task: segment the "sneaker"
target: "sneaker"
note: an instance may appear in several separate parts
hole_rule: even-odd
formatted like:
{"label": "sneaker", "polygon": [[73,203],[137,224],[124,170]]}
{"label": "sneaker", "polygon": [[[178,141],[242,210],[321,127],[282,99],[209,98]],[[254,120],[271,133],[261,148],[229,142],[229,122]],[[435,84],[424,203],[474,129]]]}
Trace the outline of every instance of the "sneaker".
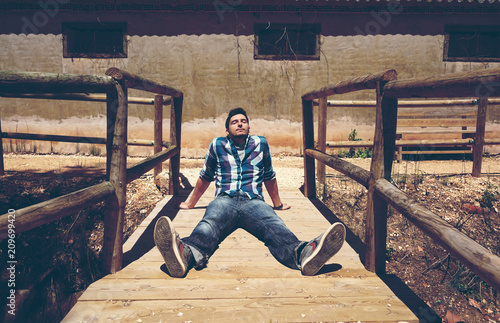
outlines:
{"label": "sneaker", "polygon": [[333,224],[322,234],[308,243],[303,249],[300,255],[300,261],[302,274],[309,276],[315,275],[324,265],[324,264],[340,250],[345,240],[345,226],[341,223],[338,222]]}
{"label": "sneaker", "polygon": [[189,269],[189,263],[192,258],[192,254],[188,247],[185,246],[180,239],[179,235],[176,233],[171,221],[167,216],[161,216],[156,223],[154,231],[154,237],[155,243],[164,260],[169,273],[173,277],[183,277]]}

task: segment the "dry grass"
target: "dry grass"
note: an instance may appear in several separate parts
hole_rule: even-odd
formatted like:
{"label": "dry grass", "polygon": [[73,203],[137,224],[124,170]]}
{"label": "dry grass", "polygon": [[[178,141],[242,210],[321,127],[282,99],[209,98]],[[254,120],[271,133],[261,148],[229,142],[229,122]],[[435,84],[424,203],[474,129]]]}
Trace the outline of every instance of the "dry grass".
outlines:
{"label": "dry grass", "polygon": [[[391,209],[388,220],[388,236],[386,253],[387,261],[387,272],[397,276],[446,321],[459,318],[465,322],[500,322],[500,295],[412,224],[399,213]],[[500,187],[500,178],[496,176],[474,178],[469,175],[444,176],[434,175],[426,175],[421,172],[393,177],[394,183],[408,194],[452,225],[495,254],[500,256],[500,217],[498,213],[498,187]],[[324,203],[360,238],[364,239],[364,228],[366,205],[366,189],[353,181],[342,176],[328,177],[325,189]],[[464,205],[475,205],[474,212]],[[490,208],[484,205],[490,201]]]}

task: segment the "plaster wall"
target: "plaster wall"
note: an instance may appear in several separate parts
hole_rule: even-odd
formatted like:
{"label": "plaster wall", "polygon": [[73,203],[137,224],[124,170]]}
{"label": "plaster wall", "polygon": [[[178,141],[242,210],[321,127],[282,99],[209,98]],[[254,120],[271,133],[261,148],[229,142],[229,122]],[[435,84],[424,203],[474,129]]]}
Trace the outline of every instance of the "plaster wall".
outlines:
{"label": "plaster wall", "polygon": [[[301,95],[329,84],[388,69],[396,69],[401,79],[487,68],[500,67],[499,63],[452,63],[443,61],[443,23],[427,22],[436,26],[427,28],[436,32],[423,31],[417,18],[407,19],[405,24],[396,15],[386,27],[402,31],[367,35],[363,33],[375,18],[338,19],[334,25],[327,17],[315,18],[322,22],[321,55],[320,61],[277,61],[255,60],[253,56],[254,39],[252,26],[254,21],[265,21],[269,16],[256,19],[245,17],[237,23],[233,20],[213,22],[214,16],[177,16],[165,26],[165,16],[129,16],[128,57],[123,59],[69,59],[62,56],[62,36],[56,26],[69,17],[57,17],[47,25],[47,33],[33,33],[0,32],[0,70],[34,71],[62,73],[103,74],[109,67],[117,67],[184,91],[183,132],[183,155],[201,157],[212,137],[225,135],[224,120],[229,109],[239,106],[246,108],[251,120],[251,133],[267,136],[274,152],[301,153]],[[98,136],[105,135],[105,104],[67,101],[54,101],[0,98],[2,118],[2,131]],[[346,140],[351,130],[356,129],[359,139],[372,139],[374,116],[372,109],[329,108],[327,140]],[[153,108],[131,104],[129,108],[130,121],[129,138],[152,139]],[[76,145],[59,143],[39,143],[39,150],[49,150],[73,153]],[[374,99],[374,91],[362,91],[329,98],[338,100]],[[498,112],[490,108],[488,122],[492,128],[496,123]],[[150,149],[130,147],[131,154],[149,153]],[[174,25],[181,22],[194,24],[193,30],[186,27],[175,30]],[[142,26],[145,20],[158,28],[157,34]],[[152,97],[149,93],[131,90],[128,95]],[[165,137],[168,138],[168,120],[165,120]],[[89,16],[71,18],[75,21]],[[297,18],[282,19],[294,22]],[[163,114],[169,118],[168,108]],[[82,144],[80,150],[89,149]],[[119,20],[124,17],[107,17]]]}

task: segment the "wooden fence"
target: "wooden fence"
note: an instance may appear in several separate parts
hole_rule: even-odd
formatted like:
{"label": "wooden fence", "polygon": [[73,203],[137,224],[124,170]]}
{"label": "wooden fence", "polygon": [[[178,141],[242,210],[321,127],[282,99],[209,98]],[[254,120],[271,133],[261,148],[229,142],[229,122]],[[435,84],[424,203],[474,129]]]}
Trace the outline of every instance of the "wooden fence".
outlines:
{"label": "wooden fence", "polygon": [[[479,97],[479,104],[478,131],[484,133],[484,117],[480,117],[486,110],[487,97],[500,97],[500,69],[491,69],[474,72],[442,75],[423,79],[397,80],[396,70],[390,70],[353,79],[328,86],[319,90],[302,95],[303,115],[304,177],[304,194],[310,198],[316,198],[315,159],[328,166],[350,177],[368,189],[368,194],[365,235],[366,251],[365,265],[368,270],[385,275],[385,261],[387,229],[387,213],[389,204],[450,253],[496,290],[500,292],[500,258],[452,226],[390,183],[395,148],[398,102],[398,98],[414,98]],[[376,116],[372,158],[370,172],[341,159],[324,153],[325,145],[318,139],[318,150],[314,147],[313,99],[319,99],[319,107],[326,107],[327,96],[366,89],[376,90]],[[483,153],[484,135],[476,137],[477,150],[473,153]],[[480,158],[474,158],[473,175],[479,177],[481,167]],[[327,129],[318,129],[318,138],[323,138]]]}
{"label": "wooden fence", "polygon": [[[99,202],[106,201],[103,250],[103,266],[105,271],[113,273],[121,269],[123,253],[123,231],[127,184],[154,168],[155,176],[161,171],[161,163],[170,158],[169,190],[171,194],[177,195],[180,187],[180,151],[183,92],[116,68],[110,68],[105,76],[89,75],[0,71],[0,96],[6,97],[107,102],[107,121],[106,138],[12,133],[2,133],[0,128],[0,175],[4,175],[2,137],[24,139],[106,144],[107,157],[105,182],[31,206],[15,211],[15,232],[20,233],[53,221]],[[138,140],[127,140],[128,103],[145,104],[153,104],[155,109],[154,130],[154,141]],[[154,155],[149,157],[127,169],[126,165],[127,145],[154,145]],[[163,105],[170,104],[170,142],[163,142],[162,135]],[[14,224],[9,222],[9,214],[0,215],[0,240],[7,239],[9,230]],[[136,98],[127,98],[128,87],[155,94],[154,99]],[[167,100],[162,99],[164,95],[169,96]]]}
{"label": "wooden fence", "polygon": [[[396,144],[398,161],[401,162],[402,154],[404,154],[403,147],[432,148],[447,146],[463,147],[468,146],[472,147],[471,153],[475,148],[475,137],[478,124],[485,124],[485,120],[477,120],[476,116],[478,111],[479,99],[449,99],[427,100],[417,99],[419,100],[398,100],[398,115],[405,119],[398,119],[398,130]],[[338,108],[364,108],[375,109],[377,101],[357,100],[328,100],[326,106],[320,106],[318,102],[313,101],[314,106],[319,106],[318,111],[319,118],[318,125],[318,144],[323,144],[326,126],[326,113],[327,107]],[[326,143],[326,148],[354,148],[373,147],[373,141],[367,140],[360,140],[356,141],[331,141]],[[437,139],[425,140],[419,139],[405,140],[402,134],[433,134],[434,136],[443,135],[448,137],[452,135],[460,135],[459,139]],[[467,119],[453,117],[440,119],[440,116],[446,116],[447,112],[436,114],[442,108],[451,108],[459,111],[451,111],[451,116],[468,113]],[[433,109],[431,113],[424,112],[425,119],[415,119],[414,112],[400,113],[405,110],[422,109]],[[487,138],[484,133],[484,145],[500,145],[500,138]],[[443,154],[448,153],[460,153],[456,150],[424,150],[423,153]],[[324,180],[324,165],[319,165],[317,172],[320,183]],[[500,99],[488,98],[488,106],[495,105],[500,105]],[[399,130],[400,125],[405,128],[411,127],[420,128],[419,130]],[[475,154],[474,158],[482,158],[482,154]],[[486,112],[480,116],[486,118]],[[467,126],[475,128],[469,130]],[[465,108],[469,112],[463,112]],[[476,166],[483,163],[475,163]],[[426,123],[424,128],[421,124]],[[432,130],[427,129],[434,126]],[[404,118],[405,113],[408,117]]]}

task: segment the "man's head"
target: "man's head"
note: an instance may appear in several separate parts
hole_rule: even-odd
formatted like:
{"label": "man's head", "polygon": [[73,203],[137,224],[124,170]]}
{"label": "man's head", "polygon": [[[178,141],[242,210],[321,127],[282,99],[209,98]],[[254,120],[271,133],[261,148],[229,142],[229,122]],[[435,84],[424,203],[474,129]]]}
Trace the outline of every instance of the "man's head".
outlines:
{"label": "man's head", "polygon": [[249,126],[249,121],[246,112],[243,108],[235,108],[230,111],[226,120],[226,133],[233,139],[237,139],[244,138],[248,135],[250,127]]}
{"label": "man's head", "polygon": [[249,121],[246,112],[243,108],[239,107],[237,108],[235,108],[229,111],[229,113],[225,123],[226,128],[227,130],[229,128],[229,124],[232,117],[238,114],[241,114],[245,116],[247,120],[247,123],[249,123]]}

